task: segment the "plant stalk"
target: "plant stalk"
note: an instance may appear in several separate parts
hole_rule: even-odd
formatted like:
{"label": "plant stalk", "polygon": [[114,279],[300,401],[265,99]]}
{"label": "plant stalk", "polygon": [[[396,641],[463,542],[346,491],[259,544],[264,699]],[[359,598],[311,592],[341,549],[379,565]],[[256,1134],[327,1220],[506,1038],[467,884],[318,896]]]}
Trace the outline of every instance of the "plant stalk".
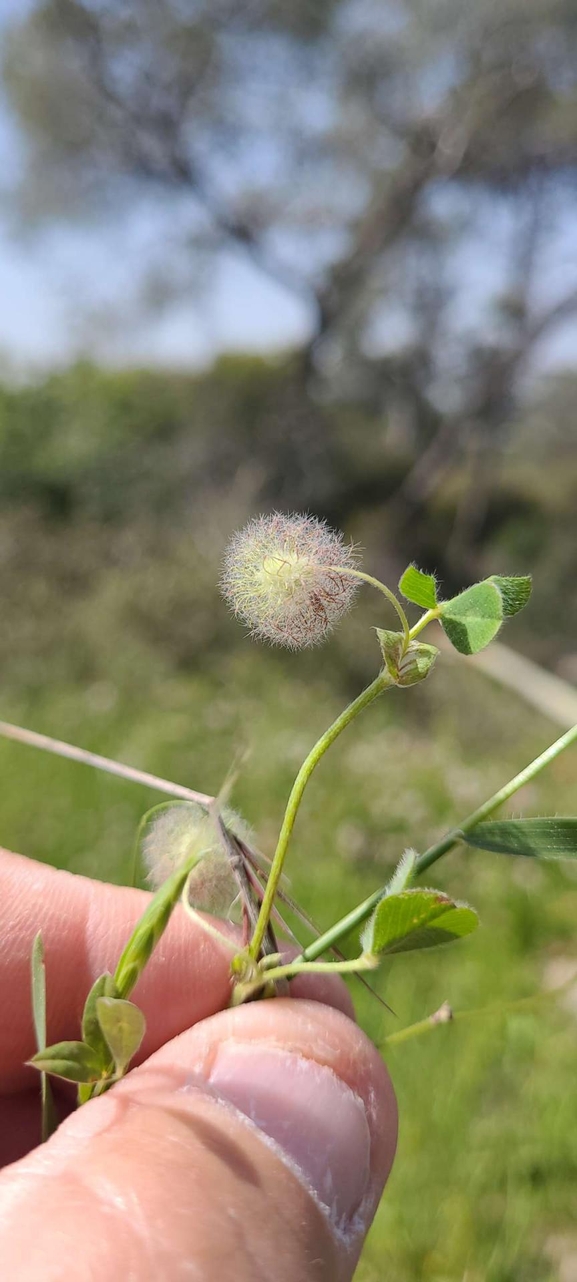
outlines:
{"label": "plant stalk", "polygon": [[356,958],[324,963],[320,962],[306,963],[299,959],[281,966],[269,968],[262,972],[267,982],[276,982],[285,978],[294,978],[300,973],[339,974],[347,974],[376,969],[377,964],[374,958],[362,955]]}
{"label": "plant stalk", "polygon": [[486,1006],[453,1011],[445,1017],[441,1017],[443,1009],[428,1017],[388,1035],[380,1045],[380,1049],[403,1043],[444,1024],[481,1017],[495,1017],[504,1016],[525,1010],[529,1011],[543,1002],[561,996],[576,985],[576,976],[572,975],[562,984],[555,989],[541,991],[519,999],[491,1004]]}
{"label": "plant stalk", "polygon": [[461,838],[461,834],[465,833],[487,818],[496,809],[522,787],[533,779],[543,768],[549,764],[566,748],[577,740],[577,724],[565,733],[482,805],[468,816],[459,826],[451,830],[446,836],[426,850],[416,861],[415,873],[420,874],[456,845]]}
{"label": "plant stalk", "polygon": [[392,684],[390,677],[385,671],[381,671],[375,680],[347,707],[318,740],[304,761],[297,775],[289,797],[275,853],[272,861],[258,918],[250,946],[250,954],[256,959],[259,954],[282,873],[285,857],[299,807],[305,788],[312,773],[326,751],[339,735],[361,711],[371,703],[378,695]]}
{"label": "plant stalk", "polygon": [[209,806],[214,799],[208,795],[171,782],[157,776],[48,736],[0,720],[0,735],[13,741],[45,750],[70,760],[93,767],[108,773],[184,800],[194,801],[203,806]]}
{"label": "plant stalk", "polygon": [[438,607],[427,610],[410,630],[409,637],[411,641],[420,634],[429,623],[441,617],[441,608]]}
{"label": "plant stalk", "polygon": [[[557,740],[523,770],[443,838],[428,849],[416,860],[415,873],[420,873],[455,846],[464,834],[488,816],[519,789],[532,779],[564,750],[577,740],[577,725]],[[363,925],[381,900],[386,890],[386,885],[374,892],[305,948],[295,961],[299,963],[313,961],[338,943],[354,929]]]}
{"label": "plant stalk", "polygon": [[405,647],[408,643],[410,638],[410,629],[408,620],[404,610],[394,593],[384,584],[379,580],[372,576],[362,571],[348,567],[335,566],[330,568],[337,573],[354,577],[366,583],[380,591],[394,608],[398,616],[402,626],[405,643]]}

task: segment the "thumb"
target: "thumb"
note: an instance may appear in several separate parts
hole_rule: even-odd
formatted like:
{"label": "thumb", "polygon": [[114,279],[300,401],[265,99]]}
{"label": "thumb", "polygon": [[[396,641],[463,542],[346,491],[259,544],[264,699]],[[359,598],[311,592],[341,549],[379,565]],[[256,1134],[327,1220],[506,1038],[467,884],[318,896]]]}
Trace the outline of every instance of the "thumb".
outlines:
{"label": "thumb", "polygon": [[0,1259],[11,1282],[56,1282],[65,1276],[72,1259],[77,1282],[104,1282],[128,1276],[138,1282],[176,1282],[197,1277],[205,1282],[255,1282],[349,1282],[392,1162],[396,1140],[396,1107],[391,1083],[380,1056],[359,1028],[338,1011],[306,1000],[275,999],[216,1014],[168,1043],[106,1095],[92,1101],[67,1120],[50,1142],[0,1175]]}

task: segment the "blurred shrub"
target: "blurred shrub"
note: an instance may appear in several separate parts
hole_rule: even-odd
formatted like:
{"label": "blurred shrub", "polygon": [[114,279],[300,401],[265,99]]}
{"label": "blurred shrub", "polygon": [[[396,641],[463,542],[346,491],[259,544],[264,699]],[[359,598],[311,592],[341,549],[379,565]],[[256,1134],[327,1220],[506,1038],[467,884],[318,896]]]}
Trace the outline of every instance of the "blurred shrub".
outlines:
{"label": "blurred shrub", "polygon": [[[426,568],[437,568],[449,591],[477,571],[533,571],[536,581],[535,603],[516,628],[516,641],[549,662],[573,647],[576,624],[574,594],[567,604],[557,635],[551,636],[551,607],[575,572],[573,527],[577,481],[574,455],[544,452],[531,426],[501,463],[475,550],[475,565],[459,560],[455,516],[467,476],[437,488],[424,511],[406,523],[395,515],[395,489],[412,459],[398,450],[382,415],[341,405],[321,406],[297,393],[294,358],[269,363],[256,358],[228,357],[200,376],[142,371],[107,372],[84,363],[23,388],[0,387],[0,586],[3,621],[0,656],[5,675],[42,684],[46,665],[84,680],[106,669],[119,646],[127,657],[133,648],[173,667],[184,668],[242,643],[240,630],[228,620],[216,587],[222,550],[231,531],[253,511],[278,504],[286,509],[311,508],[362,541],[372,565],[391,580],[413,557]],[[374,660],[358,617],[340,634],[330,662],[354,685]]]}

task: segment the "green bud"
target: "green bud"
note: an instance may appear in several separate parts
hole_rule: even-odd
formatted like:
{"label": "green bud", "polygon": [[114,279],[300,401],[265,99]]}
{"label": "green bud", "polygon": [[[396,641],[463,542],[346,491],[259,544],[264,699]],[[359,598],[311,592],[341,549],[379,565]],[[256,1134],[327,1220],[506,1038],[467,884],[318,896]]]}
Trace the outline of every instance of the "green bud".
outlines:
{"label": "green bud", "polygon": [[381,629],[376,629],[383,656],[385,667],[393,683],[400,687],[411,686],[425,679],[429,673],[439,653],[437,648],[429,644],[416,641],[410,642],[405,650],[404,634]]}

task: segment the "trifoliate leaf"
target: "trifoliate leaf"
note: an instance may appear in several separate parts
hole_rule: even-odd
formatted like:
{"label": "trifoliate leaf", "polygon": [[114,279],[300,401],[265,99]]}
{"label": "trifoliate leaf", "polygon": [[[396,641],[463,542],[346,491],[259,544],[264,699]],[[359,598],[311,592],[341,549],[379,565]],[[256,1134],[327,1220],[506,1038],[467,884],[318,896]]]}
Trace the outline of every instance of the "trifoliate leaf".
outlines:
{"label": "trifoliate leaf", "polygon": [[427,610],[436,608],[437,603],[436,583],[434,577],[419,570],[416,566],[411,564],[404,572],[399,582],[399,590],[407,600]]}
{"label": "trifoliate leaf", "polygon": [[361,938],[364,953],[376,956],[429,948],[454,941],[472,932],[478,924],[477,913],[466,904],[458,903],[440,891],[428,889],[409,889],[397,894],[386,896],[380,901]]}
{"label": "trifoliate leaf", "polygon": [[114,1061],[117,1075],[122,1075],[128,1064],[139,1048],[143,1039],[146,1027],[146,1022],[143,1013],[134,1003],[121,999],[109,997],[100,997],[95,1000],[99,1023]]}
{"label": "trifoliate leaf", "polygon": [[577,858],[577,817],[550,817],[482,822],[466,833],[462,833],[462,838],[470,847],[504,854],[547,859]]}
{"label": "trifoliate leaf", "polygon": [[80,1041],[69,1041],[55,1044],[38,1053],[27,1062],[42,1072],[57,1076],[76,1083],[98,1081],[102,1075],[101,1067],[98,1059],[91,1047]]}
{"label": "trifoliate leaf", "polygon": [[448,638],[459,653],[469,655],[474,654],[485,648],[498,632],[501,626],[505,613],[502,593],[494,582],[486,580],[467,589],[441,606],[441,623]]}
{"label": "trifoliate leaf", "polygon": [[532,589],[532,583],[531,576],[507,576],[491,575],[489,581],[494,583],[498,588],[501,594],[503,602],[503,612],[506,617],[512,616],[519,612],[527,603],[530,597]]}

